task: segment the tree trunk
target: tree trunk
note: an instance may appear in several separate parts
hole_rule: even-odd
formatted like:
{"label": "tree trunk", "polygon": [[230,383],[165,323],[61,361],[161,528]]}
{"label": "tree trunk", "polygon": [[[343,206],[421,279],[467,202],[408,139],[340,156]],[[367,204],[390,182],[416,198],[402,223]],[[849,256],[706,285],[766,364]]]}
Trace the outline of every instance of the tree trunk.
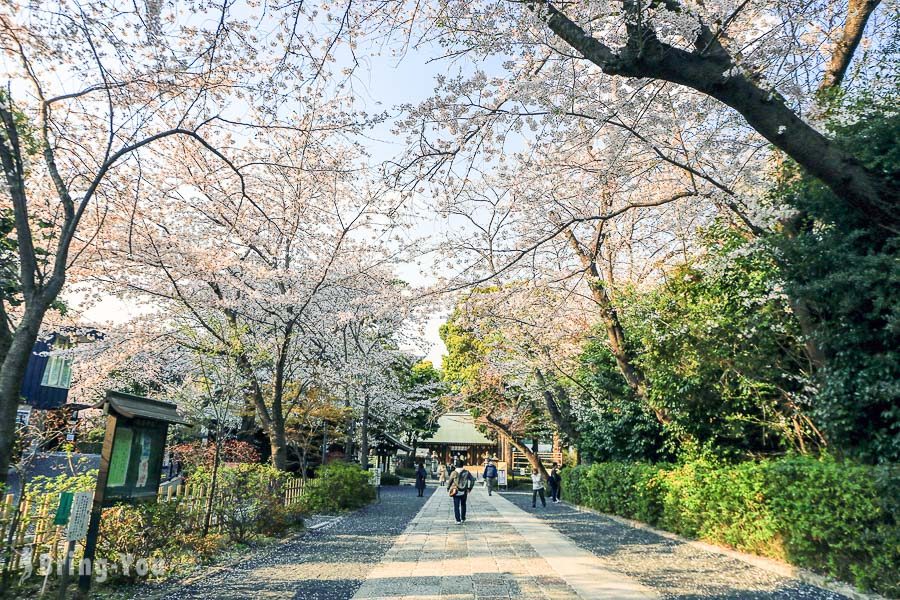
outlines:
{"label": "tree trunk", "polygon": [[563,391],[560,386],[556,386],[556,395],[554,394],[540,369],[536,369],[535,374],[539,384],[542,388],[544,397],[548,412],[557,430],[565,435],[571,443],[575,443],[580,439],[580,434],[568,416],[564,415],[560,406],[556,399],[557,395],[561,397]]}
{"label": "tree trunk", "polygon": [[827,66],[825,70],[820,90],[824,90],[840,86],[856,49],[861,41],[868,19],[880,3],[880,0],[849,0],[847,16],[841,38],[837,43]]}
{"label": "tree trunk", "polygon": [[209,531],[215,496],[217,489],[217,478],[220,464],[221,434],[221,428],[218,428],[215,443],[214,461],[213,470],[211,476],[211,481],[204,518],[203,531],[203,537],[207,536]]}
{"label": "tree trunk", "polygon": [[[344,453],[346,460],[351,460],[355,452],[354,446],[355,438],[355,418],[347,418],[346,429],[346,437]],[[349,410],[351,406],[349,391],[345,389],[344,407]]]}
{"label": "tree trunk", "polygon": [[254,400],[252,393],[245,394],[241,415],[240,433],[248,437],[252,436],[256,430],[256,412]]}
{"label": "tree trunk", "polygon": [[309,445],[308,443],[303,446],[303,449],[301,455],[301,480],[305,483],[307,476],[306,476],[308,465],[308,451]]}
{"label": "tree trunk", "polygon": [[[664,426],[672,422],[666,411],[650,406],[646,380],[641,370],[635,366],[627,350],[626,337],[615,307],[608,293],[596,261],[584,251],[571,229],[566,229],[566,237],[584,267],[592,296],[599,309],[608,337],[610,350],[625,381],[642,403],[653,411],[658,421]],[[598,235],[596,244],[600,244],[601,239]],[[595,256],[599,248],[594,248]]]}
{"label": "tree trunk", "polygon": [[287,471],[287,446],[283,425],[280,427],[275,426],[270,433],[270,446],[272,454],[272,465],[279,470],[283,471]]}
{"label": "tree trunk", "polygon": [[900,212],[896,208],[900,193],[887,179],[867,169],[854,158],[796,115],[777,92],[762,86],[738,68],[727,51],[705,25],[700,27],[695,50],[691,52],[660,42],[651,28],[640,22],[640,15],[629,15],[627,46],[615,51],[592,36],[553,6],[547,4],[545,20],[549,28],[559,37],[607,74],[638,78],[651,78],[683,85],[715,98],[738,112],[756,132],[783,151],[805,169],[824,183],[843,201],[871,218],[873,222],[892,231],[900,230]]}
{"label": "tree trunk", "polygon": [[363,469],[369,469],[369,464],[368,458],[369,452],[368,427],[369,423],[369,396],[367,391],[364,398],[361,428],[360,457],[360,463]]}
{"label": "tree trunk", "polygon": [[507,427],[502,423],[487,414],[484,418],[486,424],[500,435],[508,440],[508,442],[524,455],[533,469],[537,469],[539,473],[544,480],[548,479],[549,475],[541,462],[537,453],[515,438]]}
{"label": "tree trunk", "polygon": [[28,362],[32,354],[45,310],[31,308],[26,311],[13,336],[0,370],[0,486],[7,482],[8,470],[11,464],[15,437],[16,415],[21,397],[21,389]]}

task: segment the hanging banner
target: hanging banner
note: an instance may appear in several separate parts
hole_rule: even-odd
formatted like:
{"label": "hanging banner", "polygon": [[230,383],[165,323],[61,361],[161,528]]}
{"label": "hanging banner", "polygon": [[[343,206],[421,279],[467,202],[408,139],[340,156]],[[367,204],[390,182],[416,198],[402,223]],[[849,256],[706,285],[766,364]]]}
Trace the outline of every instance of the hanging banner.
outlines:
{"label": "hanging banner", "polygon": [[145,432],[141,432],[140,441],[141,452],[138,467],[138,473],[135,485],[136,487],[141,488],[145,487],[148,479],[151,445],[151,439],[149,433]]}
{"label": "hanging banner", "polygon": [[73,492],[61,492],[57,509],[54,517],[53,524],[59,526],[65,525],[68,523],[71,511],[73,500]]}

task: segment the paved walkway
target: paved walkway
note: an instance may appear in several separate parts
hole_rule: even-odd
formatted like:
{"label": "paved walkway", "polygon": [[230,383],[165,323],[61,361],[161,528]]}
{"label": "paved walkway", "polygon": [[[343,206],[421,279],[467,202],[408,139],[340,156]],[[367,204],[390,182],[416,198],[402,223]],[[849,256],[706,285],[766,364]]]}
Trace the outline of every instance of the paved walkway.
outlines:
{"label": "paved walkway", "polygon": [[411,487],[383,489],[380,502],[283,542],[247,553],[246,557],[226,568],[208,568],[187,581],[171,582],[161,588],[147,585],[136,589],[132,598],[178,600],[204,599],[327,600],[451,600],[602,600],[606,599],[633,600],[652,598],[667,600],[839,600],[845,597],[690,543],[671,539],[592,513],[580,511],[565,503],[532,509],[530,494],[512,492],[490,497],[479,487],[470,499],[467,524],[455,525],[446,488],[428,488],[429,498],[418,498]]}
{"label": "paved walkway", "polygon": [[357,600],[490,600],[511,599],[534,600],[639,600],[655,598],[662,600],[838,600],[844,597],[750,565],[734,558],[662,537],[594,514],[579,511],[564,503],[531,509],[531,494],[513,493],[488,497],[484,490],[477,487],[470,498],[467,522],[458,526],[453,519],[452,499],[439,487],[406,528],[380,563],[373,568],[353,598]]}
{"label": "paved walkway", "polygon": [[549,525],[496,494],[490,498],[482,489],[476,489],[469,501],[469,515],[466,523],[458,526],[453,519],[452,499],[440,487],[420,511],[381,562],[371,572],[353,599],[482,600],[518,599],[525,600],[573,600],[581,598],[639,600],[659,597],[651,589],[624,575],[607,570],[595,555],[578,547],[571,539],[559,533]]}

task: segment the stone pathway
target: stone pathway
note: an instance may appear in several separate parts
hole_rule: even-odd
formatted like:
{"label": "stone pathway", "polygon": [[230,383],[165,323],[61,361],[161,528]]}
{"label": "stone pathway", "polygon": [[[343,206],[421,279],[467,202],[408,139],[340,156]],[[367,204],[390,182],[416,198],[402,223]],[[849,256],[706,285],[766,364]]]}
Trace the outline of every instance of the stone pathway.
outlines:
{"label": "stone pathway", "polygon": [[481,489],[476,489],[469,499],[469,515],[466,523],[458,526],[453,519],[452,499],[440,487],[413,520],[381,562],[370,573],[353,599],[482,600],[518,599],[525,600],[572,600],[581,598],[635,600],[659,597],[652,590],[625,576],[605,569],[598,558],[549,526],[498,495],[490,497]]}
{"label": "stone pathway", "polygon": [[453,519],[452,500],[443,488],[438,488],[353,596],[354,600],[576,600],[642,600],[646,599],[675,600],[838,600],[844,597],[712,551],[708,551],[590,513],[580,511],[564,503],[531,509],[531,494],[513,493],[488,497],[483,489],[477,487],[470,498],[467,523],[458,526]]}
{"label": "stone pathway", "polygon": [[490,497],[479,487],[470,498],[467,523],[458,526],[453,519],[452,501],[444,488],[428,488],[429,498],[418,498],[411,487],[383,488],[381,502],[335,520],[310,523],[311,529],[282,543],[253,552],[227,568],[213,568],[187,582],[138,589],[128,598],[178,600],[204,599],[329,600],[588,600],[801,600],[840,600],[843,596],[683,541],[670,539],[596,514],[580,511],[564,503],[531,509],[531,494],[511,492]]}

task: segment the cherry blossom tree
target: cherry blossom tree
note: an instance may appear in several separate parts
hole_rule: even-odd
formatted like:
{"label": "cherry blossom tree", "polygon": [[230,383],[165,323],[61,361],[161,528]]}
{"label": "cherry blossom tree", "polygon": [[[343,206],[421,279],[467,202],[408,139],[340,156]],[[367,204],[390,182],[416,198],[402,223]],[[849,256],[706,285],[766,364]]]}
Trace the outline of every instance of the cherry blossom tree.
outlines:
{"label": "cherry blossom tree", "polygon": [[[414,43],[419,47],[439,45],[448,59],[470,62],[459,73],[441,77],[435,96],[409,110],[409,156],[398,163],[398,176],[416,179],[445,175],[456,164],[460,179],[485,160],[498,160],[528,127],[546,137],[561,129],[623,130],[656,149],[660,160],[684,162],[679,144],[655,135],[657,123],[688,122],[691,130],[719,130],[719,145],[706,151],[720,153],[718,163],[732,168],[730,153],[770,143],[828,185],[846,205],[869,216],[874,225],[897,231],[894,200],[898,195],[888,177],[864,168],[852,155],[825,137],[810,117],[820,88],[840,85],[868,26],[872,46],[890,44],[891,14],[878,18],[878,2],[765,3],[727,2],[714,5],[670,2],[656,4],[588,2],[569,4],[524,1],[488,2],[469,0],[436,4],[415,3]],[[480,66],[482,61],[503,66],[492,69]],[[675,97],[675,111],[667,110]]]}
{"label": "cherry blossom tree", "polygon": [[[81,253],[96,237],[116,201],[139,193],[144,160],[159,151],[166,140],[181,139],[225,170],[237,172],[238,166],[227,157],[229,132],[279,125],[281,105],[293,97],[322,98],[328,68],[329,38],[313,31],[302,31],[299,6],[269,7],[263,16],[251,16],[257,3],[187,4],[172,2],[137,3],[124,7],[114,2],[7,2],[0,9],[0,45],[6,82],[0,97],[0,157],[5,181],[0,206],[3,223],[3,291],[0,309],[0,481],[6,480],[19,390],[28,359],[46,313],[56,305],[67,280],[77,279]],[[244,123],[243,118],[250,106],[260,106],[259,120]]]}
{"label": "cherry blossom tree", "polygon": [[[270,441],[273,464],[282,469],[289,468],[287,423],[315,389],[330,389],[328,372],[343,368],[344,381],[364,381],[363,387],[347,384],[354,399],[364,399],[369,407],[391,388],[381,373],[391,335],[407,315],[397,297],[391,266],[404,252],[391,242],[391,232],[403,225],[392,216],[390,199],[372,188],[364,172],[355,168],[362,156],[357,147],[343,143],[333,131],[314,131],[316,126],[306,121],[289,130],[273,131],[231,152],[242,161],[241,175],[229,175],[190,146],[172,143],[165,158],[184,167],[167,172],[157,167],[145,179],[142,194],[121,200],[123,204],[107,219],[104,239],[94,247],[88,259],[105,291],[125,290],[128,295],[158,307],[157,320],[163,321],[176,343],[192,351],[232,360],[243,377],[256,418]],[[339,349],[349,353],[342,363],[334,362]],[[309,119],[320,119],[322,115],[310,113]]]}

